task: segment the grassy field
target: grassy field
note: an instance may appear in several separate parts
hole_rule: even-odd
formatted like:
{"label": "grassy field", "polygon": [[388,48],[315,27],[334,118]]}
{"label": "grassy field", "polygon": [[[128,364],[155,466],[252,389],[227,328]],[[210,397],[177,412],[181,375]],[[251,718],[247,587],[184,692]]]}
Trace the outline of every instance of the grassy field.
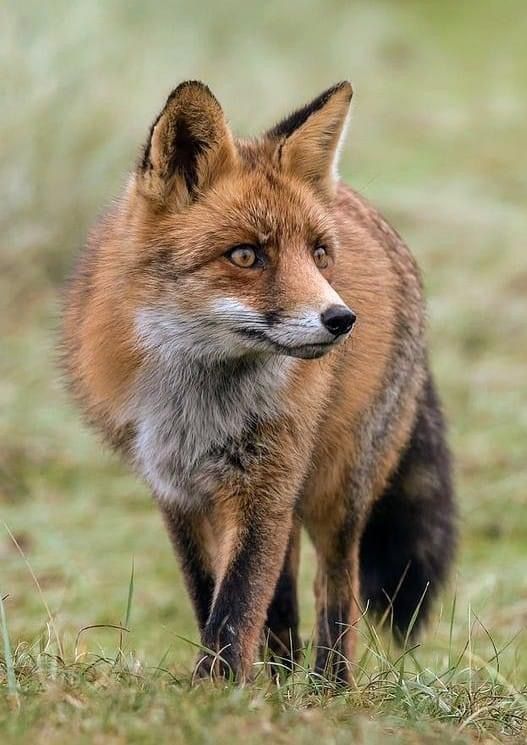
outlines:
{"label": "grassy field", "polygon": [[[527,8],[522,0],[455,2],[309,0],[206,3],[6,1],[0,9],[0,61],[2,79],[0,245],[0,624],[0,739],[3,744],[122,743],[365,743],[525,742],[527,735],[527,210],[527,54]],[[177,567],[157,513],[146,490],[85,431],[62,389],[53,356],[59,288],[92,219],[118,189],[157,110],[171,87],[187,77],[205,79],[221,99],[237,132],[251,134],[337,80],[349,76],[355,87],[354,112],[342,170],[347,180],[378,204],[410,243],[424,271],[428,293],[432,359],[450,421],[461,507],[462,540],[455,575],[420,646],[404,654],[364,622],[356,688],[336,696],[304,669],[278,686],[261,674],[246,690],[189,684],[197,632]],[[313,627],[311,550],[306,541],[302,571],[302,633],[309,640]]]}

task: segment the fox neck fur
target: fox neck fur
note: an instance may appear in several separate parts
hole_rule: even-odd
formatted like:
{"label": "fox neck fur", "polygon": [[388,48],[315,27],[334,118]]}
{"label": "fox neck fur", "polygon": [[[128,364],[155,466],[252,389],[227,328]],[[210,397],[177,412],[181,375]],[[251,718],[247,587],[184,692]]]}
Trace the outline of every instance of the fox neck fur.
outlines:
{"label": "fox neck fur", "polygon": [[[240,440],[249,438],[255,425],[285,413],[286,401],[283,392],[292,360],[283,356],[255,354],[236,358],[216,356],[196,356],[188,346],[188,338],[176,322],[160,325],[158,313],[143,312],[140,321],[140,333],[149,352],[147,359],[139,372],[128,417],[136,434],[132,448],[135,464],[159,499],[176,503],[184,509],[202,508],[215,489],[225,465],[221,463],[223,449],[229,446],[240,447]],[[167,343],[169,334],[173,343]]]}

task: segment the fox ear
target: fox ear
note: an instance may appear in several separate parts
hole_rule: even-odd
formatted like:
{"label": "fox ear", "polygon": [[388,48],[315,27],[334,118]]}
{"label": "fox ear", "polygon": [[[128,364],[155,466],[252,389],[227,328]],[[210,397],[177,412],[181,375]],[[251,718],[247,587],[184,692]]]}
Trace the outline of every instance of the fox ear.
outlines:
{"label": "fox ear", "polygon": [[236,158],[235,145],[220,105],[207,86],[197,81],[186,81],[172,91],[163,109],[152,126],[137,171],[137,180],[140,192],[159,203],[179,207],[191,201],[202,191],[212,184],[221,174],[234,165]]}
{"label": "fox ear", "polygon": [[329,194],[334,193],[338,178],[337,169],[339,154],[339,147],[344,137],[352,93],[352,85],[347,81],[343,81],[324,92],[308,104],[290,115],[267,133],[267,137],[278,141],[277,154],[281,167],[307,181],[317,189]]}

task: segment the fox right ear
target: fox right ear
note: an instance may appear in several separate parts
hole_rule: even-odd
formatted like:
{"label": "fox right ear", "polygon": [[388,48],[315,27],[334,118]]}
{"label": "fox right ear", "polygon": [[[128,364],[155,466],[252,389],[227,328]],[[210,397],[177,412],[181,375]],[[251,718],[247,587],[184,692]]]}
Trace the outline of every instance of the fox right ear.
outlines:
{"label": "fox right ear", "polygon": [[234,142],[220,105],[207,86],[197,81],[188,81],[181,84],[170,94],[164,107],[152,126],[137,171],[137,182],[139,189],[144,195],[162,205],[169,205],[176,208],[190,202],[236,162],[236,152]]}
{"label": "fox right ear", "polygon": [[344,138],[352,94],[352,85],[347,81],[343,81],[324,92],[304,107],[294,112],[267,133],[266,137],[276,144],[276,153],[279,164],[285,170],[296,175],[318,190],[331,196],[334,192],[338,178],[337,169],[340,147]]}

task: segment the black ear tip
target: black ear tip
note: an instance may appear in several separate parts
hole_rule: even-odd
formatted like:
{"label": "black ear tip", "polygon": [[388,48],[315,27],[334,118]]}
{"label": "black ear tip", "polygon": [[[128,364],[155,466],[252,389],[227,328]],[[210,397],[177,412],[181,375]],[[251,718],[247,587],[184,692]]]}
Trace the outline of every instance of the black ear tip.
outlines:
{"label": "black ear tip", "polygon": [[344,80],[322,92],[322,93],[310,102],[301,108],[295,111],[268,131],[266,137],[273,139],[290,136],[293,132],[304,124],[310,116],[324,107],[335,95],[341,91],[347,91],[347,104],[351,100],[352,92],[352,87],[350,81]]}
{"label": "black ear tip", "polygon": [[345,79],[334,85],[328,92],[332,94],[338,91],[342,90],[347,91],[350,100],[353,95],[353,87],[350,81]]}
{"label": "black ear tip", "polygon": [[208,86],[203,82],[196,80],[189,80],[187,81],[183,81],[172,90],[167,99],[166,105],[185,92],[194,92],[199,95],[200,94],[207,96],[217,102],[217,100]]}

